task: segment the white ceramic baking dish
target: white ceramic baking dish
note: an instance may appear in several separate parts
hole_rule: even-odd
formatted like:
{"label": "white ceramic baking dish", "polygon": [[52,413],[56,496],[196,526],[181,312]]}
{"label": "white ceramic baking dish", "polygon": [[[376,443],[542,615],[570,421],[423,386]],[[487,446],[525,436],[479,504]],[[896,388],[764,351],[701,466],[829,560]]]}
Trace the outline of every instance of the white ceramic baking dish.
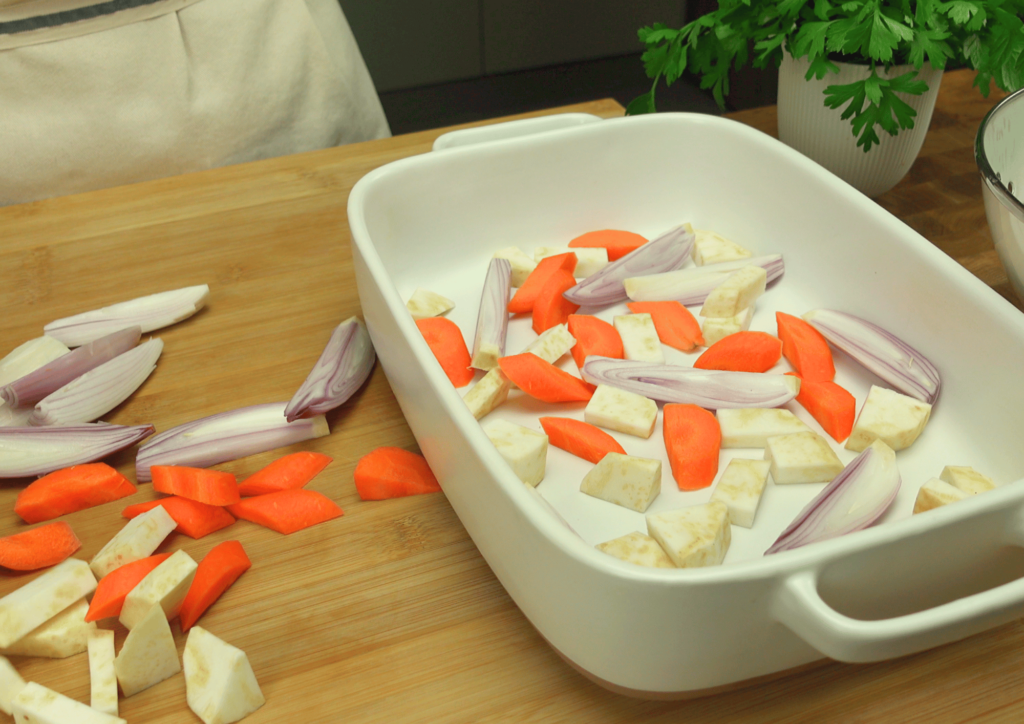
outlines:
{"label": "white ceramic baking dish", "polygon": [[[611,688],[657,698],[691,694],[793,668],[824,657],[857,663],[901,656],[973,634],[1024,615],[1024,483],[1013,483],[1024,474],[1024,394],[1020,363],[1024,356],[1024,316],[923,238],[830,173],[770,137],[735,122],[703,115],[662,114],[613,120],[459,147],[398,161],[370,173],[354,187],[348,205],[357,282],[367,324],[382,364],[410,426],[458,515],[498,578],[534,626],[572,665]],[[897,454],[904,487],[879,526],[835,540],[764,558],[761,554],[822,485],[768,486],[753,529],[733,528],[733,544],[723,566],[688,570],[649,569],[624,563],[593,549],[595,544],[644,527],[643,516],[579,493],[578,486],[590,464],[552,448],[546,478],[534,492],[518,480],[492,446],[434,359],[403,304],[416,287],[429,288],[458,302],[451,316],[471,339],[487,259],[499,248],[562,245],[584,230],[621,228],[654,235],[684,221],[718,231],[760,253],[784,253],[787,273],[760,301],[752,328],[775,332],[775,310],[800,314],[817,306],[844,310],[878,322],[904,338],[939,366],[945,383],[930,424],[914,446]],[[910,516],[919,486],[947,465],[970,465],[1005,485],[996,490],[924,515]],[[546,406],[516,392],[493,414],[535,427],[538,414],[582,415],[582,406]],[[837,352],[837,380],[862,401],[875,378]],[[675,489],[667,464],[662,493],[649,513],[704,502],[711,490],[683,493]],[[650,441],[616,434],[629,453],[665,460],[660,423]],[[517,353],[532,337],[529,319],[512,320],[507,350]],[[725,451],[722,467],[730,456],[760,457],[761,450]],[[685,364],[694,357],[673,352],[670,360]],[[818,429],[798,404],[788,407]],[[836,446],[845,463],[854,455]]]}

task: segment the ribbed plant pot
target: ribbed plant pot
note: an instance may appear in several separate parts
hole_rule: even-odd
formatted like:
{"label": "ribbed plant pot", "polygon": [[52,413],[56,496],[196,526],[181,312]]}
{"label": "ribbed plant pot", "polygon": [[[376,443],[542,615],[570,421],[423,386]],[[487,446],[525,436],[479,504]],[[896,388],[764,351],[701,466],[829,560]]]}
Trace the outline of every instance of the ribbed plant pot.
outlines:
{"label": "ribbed plant pot", "polygon": [[[845,84],[866,78],[870,71],[867,65],[839,63],[839,74],[830,74],[821,80],[804,80],[810,64],[806,58],[793,59],[787,52],[779,69],[778,100],[778,123],[780,140],[812,159],[870,197],[875,197],[891,189],[906,175],[920,151],[929,126],[943,73],[926,64],[916,77],[928,84],[928,90],[920,96],[897,94],[917,112],[912,129],[901,130],[895,137],[875,126],[881,142],[866,153],[859,147],[849,120],[840,119],[842,109],[834,110],[824,105],[826,86]],[[881,68],[876,72],[887,77],[895,77],[913,69],[912,66],[895,66],[887,73]]]}

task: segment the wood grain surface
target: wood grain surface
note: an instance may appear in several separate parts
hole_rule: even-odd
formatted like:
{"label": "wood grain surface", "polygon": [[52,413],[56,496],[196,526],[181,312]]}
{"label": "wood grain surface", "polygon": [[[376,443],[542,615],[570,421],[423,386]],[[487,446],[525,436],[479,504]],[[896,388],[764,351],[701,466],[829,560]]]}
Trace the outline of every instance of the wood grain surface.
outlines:
{"label": "wood grain surface", "polygon": [[[442,494],[366,503],[356,496],[351,475],[358,458],[382,444],[416,448],[379,365],[370,381],[346,406],[328,415],[332,435],[292,447],[329,453],[335,460],[309,487],[329,495],[345,509],[344,517],[286,537],[243,521],[197,542],[174,533],[161,550],[184,549],[198,560],[221,540],[240,539],[254,565],[201,619],[200,625],[247,652],[268,703],[245,722],[283,722],[876,722],[1020,721],[1024,713],[1024,629],[1019,622],[930,652],[880,664],[853,666],[831,663],[777,681],[685,703],[641,701],[609,693],[565,665],[528,623],[490,572]],[[157,333],[166,343],[158,369],[137,393],[106,419],[119,423],[153,422],[158,430],[233,407],[287,399],[303,380],[337,322],[360,312],[351,263],[345,207],[350,187],[370,169],[428,149],[439,130],[0,209],[0,310],[0,352],[38,334],[51,319],[140,295],[204,282],[212,286],[209,306],[192,319]],[[970,75],[947,73],[925,149],[906,180],[878,201],[1017,304],[988,235],[972,153],[973,133],[991,103],[969,90]],[[134,724],[200,721],[187,709],[182,675],[120,702],[122,715]],[[88,664],[85,654],[60,661],[12,658],[23,675],[77,699],[89,701]],[[121,527],[123,506],[155,497],[147,484],[133,497],[66,517],[84,543],[78,557],[88,559]],[[11,507],[25,480],[0,482],[0,534],[24,529]],[[244,477],[287,449],[218,466]],[[757,109],[735,116],[771,133],[775,109]],[[565,108],[611,117],[623,112],[612,100]],[[34,578],[29,575],[0,575],[0,595]],[[114,457],[117,467],[133,478],[132,453]],[[172,626],[180,650],[185,645],[176,622]],[[118,646],[126,632],[116,625]]]}

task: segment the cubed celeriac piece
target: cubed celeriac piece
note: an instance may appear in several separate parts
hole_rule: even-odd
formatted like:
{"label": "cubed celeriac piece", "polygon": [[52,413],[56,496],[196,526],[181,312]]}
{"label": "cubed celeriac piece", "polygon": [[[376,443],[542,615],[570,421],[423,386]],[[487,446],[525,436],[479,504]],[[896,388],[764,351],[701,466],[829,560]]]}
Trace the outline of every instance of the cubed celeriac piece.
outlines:
{"label": "cubed celeriac piece", "polygon": [[730,523],[751,529],[766,484],[771,464],[765,460],[733,459],[729,463],[716,485],[711,498],[726,504],[728,508]]}
{"label": "cubed celeriac piece", "polygon": [[177,616],[197,570],[197,563],[184,550],[178,550],[149,573],[127,594],[118,620],[131,631],[147,614],[150,608],[155,605],[161,607],[169,621]]}
{"label": "cubed celeriac piece", "polygon": [[606,385],[598,385],[584,411],[584,421],[590,424],[647,439],[654,431],[658,410],[656,402],[641,395]]}
{"label": "cubed celeriac piece", "polygon": [[731,542],[731,532],[727,505],[719,501],[711,501],[706,504],[677,509],[656,514],[647,515],[646,520],[649,535],[655,538],[677,567],[684,568],[713,566],[722,564]]}
{"label": "cubed celeriac piece", "polygon": [[930,417],[931,405],[889,389],[876,386],[872,386],[866,399],[861,408],[845,448],[853,451],[860,452],[867,448],[875,439],[880,439],[895,451],[907,448],[919,437]]}
{"label": "cubed celeriac piece", "polygon": [[468,390],[463,399],[474,416],[478,421],[506,401],[511,387],[511,382],[502,372],[499,368],[494,368],[486,373],[481,379]]}
{"label": "cubed celeriac piece", "polygon": [[173,518],[160,505],[130,520],[93,558],[89,565],[97,578],[101,578],[122,565],[150,556],[177,525]]}
{"label": "cubed celeriac piece", "polygon": [[521,287],[531,272],[535,269],[537,262],[524,252],[517,247],[508,247],[497,252],[492,256],[495,258],[507,259],[510,263],[511,267],[511,285],[514,287]]}
{"label": "cubed celeriac piece", "polygon": [[77,559],[69,558],[6,596],[0,599],[0,649],[8,647],[94,590],[98,583],[87,563]]}
{"label": "cubed celeriac piece", "polygon": [[17,724],[127,724],[126,720],[99,711],[34,682],[29,682],[22,689],[12,702],[13,715]]}
{"label": "cubed celeriac piece", "polygon": [[659,363],[664,363],[665,359],[659,338],[651,316],[648,312],[638,314],[618,315],[613,318],[614,326],[622,341],[625,358],[629,360],[645,361]]}
{"label": "cubed celeriac piece", "polygon": [[700,311],[700,316],[726,318],[733,317],[752,305],[766,291],[767,271],[759,266],[746,266],[730,275],[707,296]]}
{"label": "cubed celeriac piece", "polygon": [[188,706],[206,724],[231,724],[242,719],[262,706],[265,700],[247,657],[243,651],[223,641],[199,626],[195,626],[190,630],[183,655],[184,674]]}
{"label": "cubed celeriac piece", "polygon": [[573,276],[578,279],[586,278],[607,266],[609,262],[606,249],[595,247],[537,247],[534,252],[534,260],[539,263],[543,259],[548,257],[571,252],[576,255],[577,261]]}
{"label": "cubed celeriac piece", "polygon": [[738,332],[749,330],[756,306],[752,305],[731,317],[703,317],[701,322],[702,334],[706,346],[711,346],[725,337]]}
{"label": "cubed celeriac piece", "polygon": [[5,714],[12,715],[12,701],[26,684],[26,683],[8,659],[0,656],[0,708]]}
{"label": "cubed celeriac piece", "polygon": [[648,535],[640,532],[634,532],[599,544],[595,548],[607,554],[633,564],[649,567],[668,568],[674,568],[675,565],[656,540]]}
{"label": "cubed celeriac piece", "polygon": [[769,437],[801,432],[813,432],[808,426],[787,409],[781,408],[736,408],[718,410],[716,414],[722,434],[721,448],[764,448]]}
{"label": "cubed celeriac piece", "polygon": [[660,461],[610,452],[584,477],[580,488],[581,492],[606,501],[641,513],[645,512],[652,502],[660,494],[662,473]]}
{"label": "cubed celeriac piece", "polygon": [[566,324],[561,324],[548,328],[522,351],[531,353],[552,364],[556,363],[562,356],[569,352],[576,343],[575,339],[569,332]]}
{"label": "cubed celeriac piece", "polygon": [[548,443],[548,436],[502,419],[494,419],[483,424],[482,428],[497,450],[506,461],[520,480],[528,485],[535,486],[543,480],[545,474]]}
{"label": "cubed celeriac piece", "polygon": [[89,607],[88,601],[83,597],[2,651],[3,655],[15,655],[61,659],[80,653],[87,649],[89,634],[97,628],[95,622],[86,622],[85,618]]}
{"label": "cubed celeriac piece", "polygon": [[694,263],[699,266],[723,262],[735,261],[751,257],[752,252],[713,231],[707,230],[694,230],[695,238],[691,253]]}
{"label": "cubed celeriac piece", "polygon": [[918,493],[913,510],[914,514],[920,513],[971,497],[971,494],[960,489],[939,478],[932,478],[922,485]]}
{"label": "cubed celeriac piece", "polygon": [[997,487],[994,481],[970,467],[966,466],[946,466],[940,474],[939,479],[970,495],[974,495],[991,490]]}
{"label": "cubed celeriac piece", "polygon": [[417,288],[406,303],[406,306],[414,320],[417,320],[439,316],[449,311],[455,307],[455,302],[432,291]]}
{"label": "cubed celeriac piece", "polygon": [[770,462],[771,474],[775,484],[828,482],[843,470],[844,466],[826,440],[814,431],[794,433],[767,438],[764,452],[764,459]]}
{"label": "cubed celeriac piece", "polygon": [[125,696],[129,697],[160,682],[181,671],[174,639],[166,616],[160,605],[153,605],[144,616],[128,634],[114,663],[116,677]]}
{"label": "cubed celeriac piece", "polygon": [[88,641],[88,651],[91,691],[91,708],[113,716],[118,716],[118,686],[114,667],[115,655],[114,634],[112,630],[97,629],[90,633]]}

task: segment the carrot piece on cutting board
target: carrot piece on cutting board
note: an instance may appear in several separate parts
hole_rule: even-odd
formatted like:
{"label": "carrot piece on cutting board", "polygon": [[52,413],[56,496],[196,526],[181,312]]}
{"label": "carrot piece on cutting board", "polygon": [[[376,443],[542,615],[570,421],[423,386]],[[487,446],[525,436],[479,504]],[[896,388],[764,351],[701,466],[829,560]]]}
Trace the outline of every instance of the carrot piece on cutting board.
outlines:
{"label": "carrot piece on cutting board", "polygon": [[575,238],[568,243],[569,248],[589,247],[599,247],[607,249],[608,261],[614,261],[637,249],[648,241],[644,236],[627,231],[607,229],[589,232]]}
{"label": "carrot piece on cutting board", "polygon": [[442,317],[433,317],[424,319],[416,320],[416,324],[435,357],[454,387],[463,387],[473,380],[474,370],[470,368],[471,357],[461,331],[452,320]]}
{"label": "carrot piece on cutting board", "polygon": [[508,311],[513,314],[532,312],[536,299],[552,275],[559,270],[563,270],[571,275],[575,270],[577,262],[576,254],[570,252],[545,258],[540,261],[524,282],[522,287],[518,288],[508,304]]}
{"label": "carrot piece on cutting board", "polygon": [[574,419],[557,417],[540,417],[540,422],[552,445],[593,463],[599,463],[608,452],[626,454],[624,448],[610,435],[594,425]]}
{"label": "carrot piece on cutting board", "polygon": [[536,298],[532,312],[532,326],[535,333],[540,334],[550,328],[567,322],[569,316],[575,313],[580,307],[564,297],[563,293],[577,284],[574,277],[568,272],[558,268],[551,276]]}
{"label": "carrot piece on cutting board", "polygon": [[210,606],[251,566],[251,562],[239,541],[232,540],[222,542],[209,551],[199,563],[192,582],[180,609],[179,620],[182,632],[187,632]]}
{"label": "carrot piece on cutting board", "polygon": [[793,366],[802,380],[813,381],[833,381],[835,374],[834,362],[828,343],[822,334],[806,321],[798,317],[780,312],[776,312],[778,335],[783,344],[782,353]]}
{"label": "carrot piece on cutting board", "polygon": [[663,409],[663,427],[665,444],[673,475],[680,490],[688,491],[701,489],[710,486],[718,472],[721,443],[721,430],[716,417],[710,412],[694,404],[666,404]]}
{"label": "carrot piece on cutting board", "polygon": [[238,502],[240,498],[237,482],[233,474],[220,471],[182,466],[152,465],[151,470],[153,487],[156,491],[183,497],[213,506],[223,506]]}
{"label": "carrot piece on cutting board", "polygon": [[699,323],[690,311],[677,301],[658,301],[656,302],[628,302],[627,307],[635,314],[646,313],[650,314],[660,341],[669,346],[687,352],[705,344]]}
{"label": "carrot piece on cutting board", "polygon": [[[856,414],[856,400],[852,394],[833,381],[816,381],[801,379],[800,391],[796,398],[797,402],[801,404],[831,437],[841,443],[848,438],[852,431]],[[799,376],[794,373],[786,373],[795,376]]]}
{"label": "carrot piece on cutting board", "polygon": [[137,490],[129,480],[112,467],[104,463],[93,463],[74,466],[55,471],[35,480],[18,494],[14,507],[15,512],[28,523],[37,523],[106,503],[134,494]]}
{"label": "carrot piece on cutting board", "polygon": [[307,484],[332,461],[331,457],[321,453],[309,451],[302,451],[289,454],[277,459],[244,480],[239,486],[239,495],[246,497],[275,492],[286,489],[301,488]]}
{"label": "carrot piece on cutting board", "polygon": [[582,369],[587,356],[593,355],[619,359],[624,358],[624,350],[621,338],[618,332],[612,324],[591,315],[579,315],[573,314],[567,319],[568,331],[577,342],[571,351],[578,368]]}
{"label": "carrot piece on cutting board", "polygon": [[362,500],[380,500],[442,491],[440,486],[424,457],[401,448],[385,446],[378,448],[361,458],[357,464],[354,475],[356,488]]}
{"label": "carrot piece on cutting board", "polygon": [[110,572],[100,580],[95,591],[85,618],[86,622],[119,616],[126,596],[135,586],[161,563],[170,557],[171,553],[161,553],[128,563]]}
{"label": "carrot piece on cutting board", "polygon": [[0,538],[0,566],[11,570],[30,571],[55,565],[65,560],[81,547],[81,543],[69,525],[64,521],[51,523],[13,535]]}
{"label": "carrot piece on cutting board", "polygon": [[343,515],[342,509],[330,499],[320,493],[304,489],[290,489],[244,499],[227,508],[236,517],[253,522],[286,535]]}
{"label": "carrot piece on cutting board", "polygon": [[211,533],[229,526],[235,522],[235,518],[221,506],[210,505],[178,496],[173,496],[128,506],[121,512],[124,518],[133,518],[161,505],[177,524],[176,530],[194,539],[199,539]]}
{"label": "carrot piece on cutting board", "polygon": [[593,396],[594,386],[566,372],[531,353],[521,354],[499,358],[499,364],[503,373],[514,383],[527,394],[542,401],[551,403],[579,401],[587,401]]}
{"label": "carrot piece on cutting board", "polygon": [[779,339],[767,333],[754,331],[740,331],[724,337],[710,346],[695,361],[693,366],[698,369],[754,372],[764,372],[772,368],[781,358],[782,344]]}

